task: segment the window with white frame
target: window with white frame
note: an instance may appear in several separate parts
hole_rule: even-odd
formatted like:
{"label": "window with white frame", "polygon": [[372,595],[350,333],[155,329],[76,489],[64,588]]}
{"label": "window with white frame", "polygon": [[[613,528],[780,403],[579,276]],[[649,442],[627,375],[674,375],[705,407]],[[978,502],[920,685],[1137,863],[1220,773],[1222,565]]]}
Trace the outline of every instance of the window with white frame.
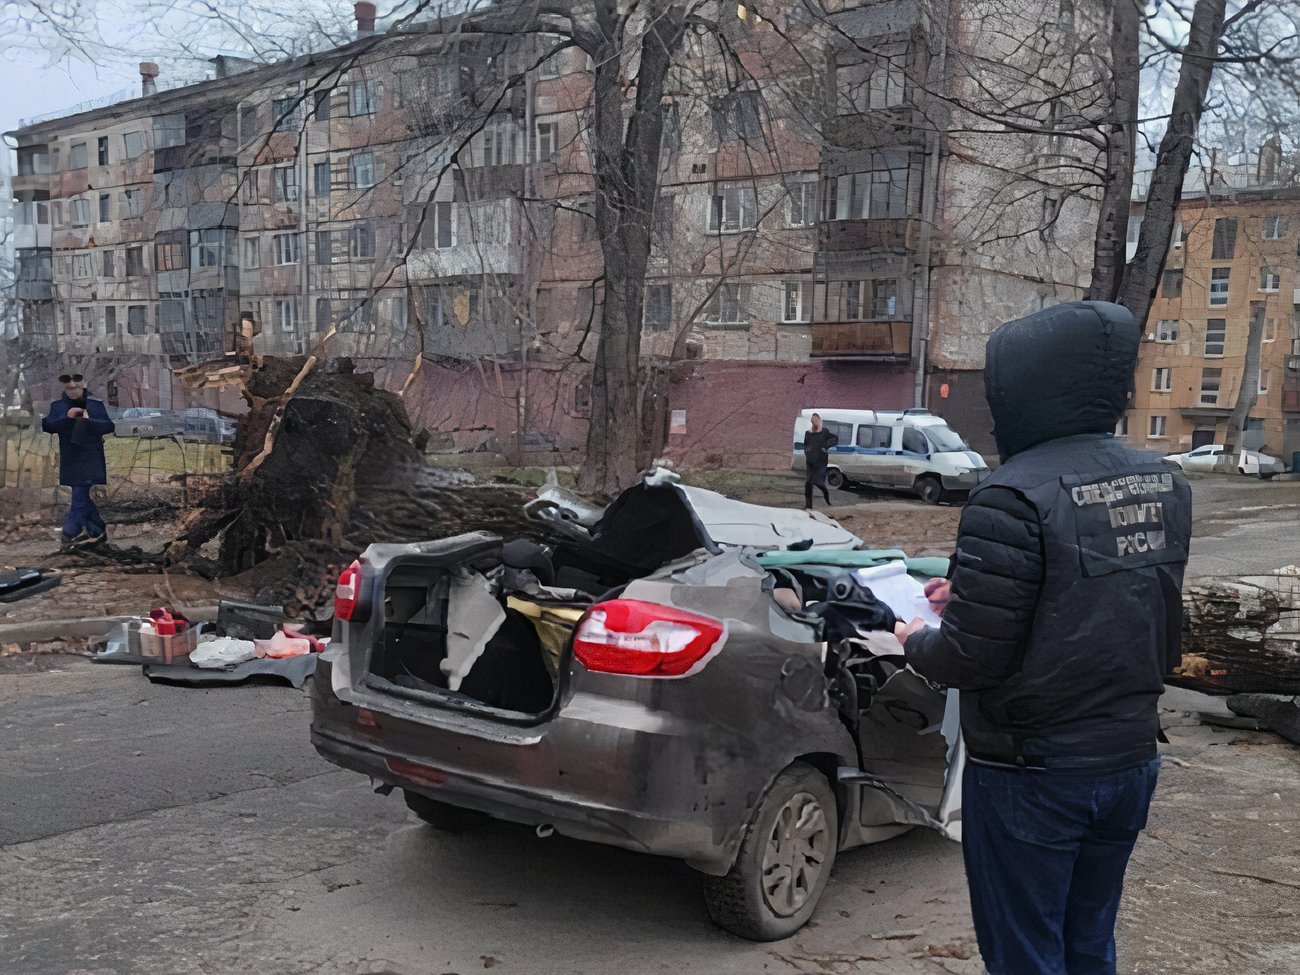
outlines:
{"label": "window with white frame", "polygon": [[705,322],[712,324],[747,324],[747,318],[744,308],[744,299],[743,286],[738,283],[721,283],[705,305]]}
{"label": "window with white frame", "polygon": [[518,125],[509,114],[499,113],[489,118],[483,129],[484,164],[490,166],[509,165],[515,162],[518,137]]}
{"label": "window with white frame", "polygon": [[898,280],[891,278],[878,278],[868,282],[869,288],[871,317],[877,319],[892,318],[898,315]]}
{"label": "window with white frame", "polygon": [[70,147],[68,157],[68,168],[74,170],[87,168],[88,164],[88,158],[87,145],[84,141],[79,143],[73,143]]}
{"label": "window with white frame", "polygon": [[1176,220],[1174,226],[1173,232],[1171,235],[1171,247],[1174,249],[1181,249],[1186,238],[1186,233],[1182,220]]}
{"label": "window with white frame", "polygon": [[362,221],[349,228],[349,256],[353,259],[363,260],[375,258],[375,239],[373,230],[369,221]]}
{"label": "window with white frame", "polygon": [[292,164],[287,166],[277,166],[272,170],[273,180],[273,194],[275,202],[296,202],[298,198],[297,166]]}
{"label": "window with white frame", "polygon": [[1149,425],[1148,436],[1152,439],[1161,439],[1166,437],[1167,419],[1166,415],[1152,415],[1149,419]]}
{"label": "window with white frame", "polygon": [[244,260],[243,267],[250,269],[254,269],[260,267],[260,239],[257,237],[246,237],[244,240]]}
{"label": "window with white frame", "polygon": [[382,109],[383,89],[382,83],[375,81],[353,83],[350,87],[349,94],[349,111],[351,116],[360,116],[374,114]]}
{"label": "window with white frame", "polygon": [[1209,293],[1209,305],[1214,306],[1222,306],[1228,303],[1230,277],[1230,268],[1222,267],[1212,268]]}
{"label": "window with white frame", "polygon": [[658,282],[645,285],[643,322],[646,329],[652,331],[664,331],[672,325],[672,285],[667,282]]}
{"label": "window with white frame", "polygon": [[811,320],[814,287],[812,281],[785,281],[784,286],[782,313],[782,321],[789,323],[805,323]]}
{"label": "window with white frame", "polygon": [[1178,341],[1179,329],[1179,320],[1158,320],[1155,332],[1155,341],[1162,343],[1172,343]]}
{"label": "window with white frame", "polygon": [[319,265],[326,265],[331,264],[333,260],[332,231],[328,230],[316,230],[314,237],[314,264]]}
{"label": "window with white frame", "polygon": [[870,171],[833,177],[828,181],[827,220],[843,220],[897,218],[906,217],[909,172],[907,152],[902,151],[872,153]]}
{"label": "window with white frame", "polygon": [[261,201],[260,194],[261,172],[256,169],[247,169],[240,185],[241,195],[241,202],[248,204],[257,204]]}
{"label": "window with white frame", "polygon": [[1260,290],[1267,292],[1275,292],[1279,290],[1280,284],[1280,277],[1276,270],[1267,266],[1263,266],[1260,270]]}
{"label": "window with white frame", "polygon": [[74,278],[88,278],[93,275],[91,255],[88,253],[73,254],[72,267],[72,273]]}
{"label": "window with white frame", "polygon": [[124,156],[128,159],[137,158],[146,151],[147,145],[145,133],[141,131],[136,131],[123,134]]}
{"label": "window with white frame", "polygon": [[364,188],[373,186],[375,182],[375,166],[373,153],[369,152],[353,153],[349,158],[349,175],[350,183],[353,188]]}
{"label": "window with white frame", "polygon": [[1262,340],[1265,343],[1270,343],[1276,340],[1278,332],[1278,320],[1275,318],[1268,318],[1265,322]]}
{"label": "window with white frame", "polygon": [[297,299],[287,298],[289,299],[276,299],[273,304],[274,321],[281,332],[288,333],[294,333],[297,329]]}
{"label": "window with white frame", "polygon": [[115,277],[115,255],[112,249],[107,249],[102,252],[102,273],[105,278],[111,278]]}
{"label": "window with white frame", "polygon": [[536,161],[548,161],[554,158],[557,152],[557,122],[537,122],[535,137]]}
{"label": "window with white frame", "polygon": [[817,219],[817,179],[813,177],[788,184],[787,189],[789,196],[788,225],[792,227],[813,225]]}
{"label": "window with white frame", "polygon": [[141,305],[132,305],[127,307],[127,330],[129,335],[142,335],[147,334],[148,329],[147,306]]}
{"label": "window with white frame", "polygon": [[904,56],[897,55],[893,57],[878,56],[868,81],[868,108],[874,110],[892,108],[903,104],[905,96]]}
{"label": "window with white frame", "polygon": [[445,249],[454,246],[455,240],[455,216],[453,204],[448,201],[439,201],[434,204],[433,213],[435,241],[435,246],[439,249]]}
{"label": "window with white frame", "polygon": [[757,213],[756,193],[753,186],[737,184],[716,187],[711,199],[708,230],[718,232],[734,232],[755,228]]}
{"label": "window with white frame", "polygon": [[293,233],[272,235],[272,250],[274,264],[279,266],[297,264],[299,260],[299,242],[298,235]]}
{"label": "window with white frame", "polygon": [[1285,218],[1279,214],[1271,214],[1263,216],[1263,238],[1271,240],[1279,239],[1284,236],[1286,231]]}
{"label": "window with white frame", "polygon": [[283,132],[296,132],[301,128],[304,112],[302,95],[296,95],[285,98],[272,99],[272,118],[274,125],[274,131]]}
{"label": "window with white frame", "polygon": [[1258,394],[1262,396],[1268,393],[1271,385],[1272,373],[1271,369],[1261,369],[1259,375],[1258,390]]}
{"label": "window with white frame", "polygon": [[112,218],[112,199],[111,194],[105,193],[101,193],[98,199],[98,222],[103,223],[111,222]]}
{"label": "window with white frame", "polygon": [[408,298],[404,295],[389,297],[386,301],[387,320],[390,327],[395,330],[404,331],[409,327],[409,309]]}
{"label": "window with white frame", "polygon": [[1224,355],[1226,339],[1226,319],[1209,319],[1207,321],[1203,355],[1207,357],[1220,357]]}
{"label": "window with white frame", "polygon": [[78,315],[78,332],[83,335],[91,334],[94,330],[95,319],[93,307],[80,307],[77,309]]}
{"label": "window with white frame", "polygon": [[143,247],[127,247],[125,251],[126,274],[128,277],[141,276],[146,273],[145,264],[143,254]]}
{"label": "window with white frame", "polygon": [[69,201],[69,223],[78,226],[88,225],[91,221],[90,201],[84,197],[78,197]]}
{"label": "window with white frame", "polygon": [[1203,406],[1217,406],[1222,382],[1222,372],[1221,368],[1204,367],[1202,371],[1199,403]]}
{"label": "window with white frame", "polygon": [[1171,367],[1157,367],[1153,369],[1152,383],[1151,390],[1157,392],[1168,392],[1172,390]]}
{"label": "window with white frame", "polygon": [[313,163],[313,192],[316,197],[328,197],[332,187],[331,165],[327,162]]}

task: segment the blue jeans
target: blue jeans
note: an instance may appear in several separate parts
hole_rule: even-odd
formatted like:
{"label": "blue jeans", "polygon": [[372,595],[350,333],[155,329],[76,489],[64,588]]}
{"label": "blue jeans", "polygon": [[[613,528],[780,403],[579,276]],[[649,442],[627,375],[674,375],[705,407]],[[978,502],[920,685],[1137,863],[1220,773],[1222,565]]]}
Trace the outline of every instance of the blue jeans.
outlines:
{"label": "blue jeans", "polygon": [[72,497],[70,507],[65,517],[63,528],[64,540],[70,540],[76,537],[84,530],[92,537],[99,537],[106,534],[106,526],[91,496],[91,485],[71,486]]}
{"label": "blue jeans", "polygon": [[963,778],[962,839],[974,924],[981,953],[990,975],[1114,975],[1116,968],[1114,929],[1126,867],[1138,833],[1144,828],[1159,769],[1159,758],[1137,767],[1101,773],[1075,770],[1013,770],[968,762]]}

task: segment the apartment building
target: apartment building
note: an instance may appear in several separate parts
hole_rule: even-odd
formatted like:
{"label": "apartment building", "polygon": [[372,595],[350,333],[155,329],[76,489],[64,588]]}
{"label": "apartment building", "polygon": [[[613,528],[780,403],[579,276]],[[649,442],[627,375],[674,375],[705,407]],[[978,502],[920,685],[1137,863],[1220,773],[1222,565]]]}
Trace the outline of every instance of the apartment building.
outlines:
{"label": "apartment building", "polygon": [[[240,315],[255,319],[259,352],[309,354],[329,335],[328,355],[347,355],[403,395],[413,419],[446,448],[575,451],[583,444],[603,282],[588,128],[593,99],[592,68],[584,54],[545,35],[493,36],[425,28],[375,35],[373,4],[357,3],[358,38],[337,49],[271,65],[217,58],[209,81],[167,91],[153,91],[156,68],[142,64],[142,98],[18,129],[19,297],[28,340],[52,362],[73,359],[119,404],[188,405],[187,393],[170,385],[170,367],[222,352]],[[668,451],[687,463],[788,464],[790,417],[807,406],[900,408],[925,402],[979,438],[989,427],[982,401],[982,337],[1000,321],[1079,294],[1089,250],[1087,198],[1049,200],[1049,191],[1019,191],[1007,217],[1025,232],[1048,211],[1060,232],[1049,249],[1012,235],[976,245],[965,224],[1000,201],[1007,146],[956,144],[935,123],[950,33],[970,48],[988,10],[954,6],[948,23],[935,23],[915,0],[843,5],[819,25],[766,21],[744,8],[723,7],[720,29],[745,70],[719,56],[716,40],[690,34],[663,99],[664,153],[646,290],[642,356],[669,374]],[[1041,165],[1053,142],[1022,134],[1014,147]]]}
{"label": "apartment building", "polygon": [[[1287,459],[1300,448],[1300,332],[1300,187],[1279,168],[1280,149],[1274,143],[1252,158],[1214,164],[1189,174],[1164,274],[1143,336],[1133,405],[1119,427],[1133,444],[1169,453],[1225,441],[1228,421],[1243,382],[1255,383],[1257,394],[1244,437],[1244,445]],[[1257,375],[1246,371],[1247,338],[1253,317],[1261,321],[1260,365]],[[1129,231],[1135,241],[1141,218],[1140,199]]]}

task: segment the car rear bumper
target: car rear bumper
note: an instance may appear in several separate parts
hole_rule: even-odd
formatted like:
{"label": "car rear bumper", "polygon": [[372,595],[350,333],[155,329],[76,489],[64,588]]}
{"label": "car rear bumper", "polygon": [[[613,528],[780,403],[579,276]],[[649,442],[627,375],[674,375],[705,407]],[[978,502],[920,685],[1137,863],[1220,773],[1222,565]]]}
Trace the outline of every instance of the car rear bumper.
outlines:
{"label": "car rear bumper", "polygon": [[[326,760],[378,780],[462,808],[479,810],[500,819],[531,825],[548,825],[570,837],[686,860],[705,873],[724,874],[733,862],[750,812],[767,780],[757,787],[745,780],[755,771],[744,761],[726,761],[737,749],[719,742],[718,728],[686,727],[681,719],[656,716],[614,701],[609,708],[570,704],[541,729],[497,725],[485,735],[475,720],[447,713],[447,719],[430,724],[340,701],[330,688],[328,666],[313,679],[312,744]],[[706,755],[695,743],[708,742]]]}

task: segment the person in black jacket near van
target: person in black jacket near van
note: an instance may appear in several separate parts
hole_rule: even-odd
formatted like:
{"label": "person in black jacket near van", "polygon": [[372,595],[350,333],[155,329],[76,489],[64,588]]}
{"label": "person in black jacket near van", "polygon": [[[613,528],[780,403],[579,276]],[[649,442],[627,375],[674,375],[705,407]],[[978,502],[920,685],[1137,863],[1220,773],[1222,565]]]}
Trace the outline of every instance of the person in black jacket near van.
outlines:
{"label": "person in black jacket near van", "polygon": [[830,498],[827,486],[828,460],[828,451],[839,444],[837,435],[823,428],[822,417],[814,412],[811,417],[811,427],[805,434],[803,445],[805,464],[805,510],[812,510],[813,488],[818,486],[829,506]]}
{"label": "person in black jacket near van", "polygon": [[1186,479],[1156,457],[1128,449],[1112,436],[1131,388],[1141,333],[1130,312],[1116,304],[1073,301],[999,327],[988,344],[985,381],[1003,466],[973,491],[962,515],[950,581],[927,587],[943,626],[929,629],[918,621],[897,628],[910,667],[937,683],[959,689],[963,733],[970,757],[963,778],[962,840],[975,927],[984,962],[992,975],[1115,973],[1114,927],[1127,861],[1147,815],[1158,772],[1158,704],[1164,677],[1180,660],[1181,588],[1191,531],[1191,496]]}

